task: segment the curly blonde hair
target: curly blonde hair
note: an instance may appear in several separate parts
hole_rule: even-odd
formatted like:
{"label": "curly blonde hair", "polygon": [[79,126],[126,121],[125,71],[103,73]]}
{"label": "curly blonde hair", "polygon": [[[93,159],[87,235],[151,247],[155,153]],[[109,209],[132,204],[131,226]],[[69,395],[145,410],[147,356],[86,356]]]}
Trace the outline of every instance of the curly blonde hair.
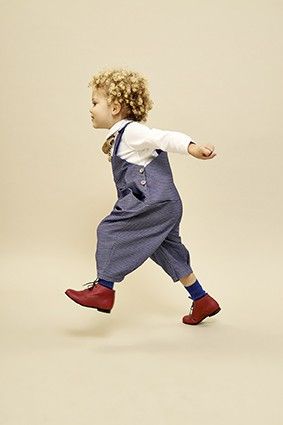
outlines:
{"label": "curly blonde hair", "polygon": [[119,102],[122,108],[125,118],[131,119],[137,121],[146,121],[148,113],[148,111],[152,109],[153,102],[150,97],[147,85],[147,79],[139,73],[123,68],[116,68],[112,69],[106,69],[94,75],[91,80],[88,86],[97,89],[101,89],[105,92],[108,104],[110,104],[115,101]]}

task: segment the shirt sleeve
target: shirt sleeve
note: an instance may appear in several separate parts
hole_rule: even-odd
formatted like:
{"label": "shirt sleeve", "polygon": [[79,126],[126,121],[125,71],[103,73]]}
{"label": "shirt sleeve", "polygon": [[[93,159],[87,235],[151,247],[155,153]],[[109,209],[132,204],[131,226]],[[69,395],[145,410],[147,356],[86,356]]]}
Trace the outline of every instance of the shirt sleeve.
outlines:
{"label": "shirt sleeve", "polygon": [[184,154],[188,154],[188,147],[190,143],[195,143],[190,136],[181,132],[176,131],[164,130],[154,128],[150,128],[147,126],[138,122],[134,122],[127,126],[124,133],[125,137],[125,143],[131,148],[138,151],[148,149],[160,149],[164,151],[169,152]]}

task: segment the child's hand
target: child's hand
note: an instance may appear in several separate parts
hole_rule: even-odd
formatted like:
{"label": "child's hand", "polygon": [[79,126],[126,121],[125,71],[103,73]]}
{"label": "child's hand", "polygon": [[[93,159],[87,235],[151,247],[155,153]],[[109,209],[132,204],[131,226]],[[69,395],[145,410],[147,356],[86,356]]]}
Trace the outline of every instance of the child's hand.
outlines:
{"label": "child's hand", "polygon": [[202,146],[203,145],[198,145],[194,143],[190,143],[188,150],[189,153],[196,158],[205,160],[207,159],[211,159],[216,156],[215,147],[214,145],[210,144],[206,144]]}

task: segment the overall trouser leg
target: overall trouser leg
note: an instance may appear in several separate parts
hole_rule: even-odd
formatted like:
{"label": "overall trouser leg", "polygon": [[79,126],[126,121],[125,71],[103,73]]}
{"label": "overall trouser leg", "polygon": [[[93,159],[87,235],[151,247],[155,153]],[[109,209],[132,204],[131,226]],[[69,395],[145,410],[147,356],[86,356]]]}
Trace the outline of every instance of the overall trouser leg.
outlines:
{"label": "overall trouser leg", "polygon": [[172,278],[173,282],[177,282],[181,278],[193,272],[190,263],[190,253],[182,242],[180,237],[179,232],[180,223],[177,223],[169,233],[162,243],[157,249],[150,257],[153,261],[163,268],[164,271]]}
{"label": "overall trouser leg", "polygon": [[[180,274],[183,275],[190,273],[190,269],[188,265],[188,252],[185,247],[181,244],[178,235],[178,224],[180,220],[181,209],[178,203],[169,201],[164,203],[158,204],[151,208],[151,212],[149,218],[146,213],[140,213],[138,219],[132,219],[124,221],[113,222],[105,219],[98,227],[97,233],[98,237],[96,255],[97,273],[99,278],[116,282],[121,282],[125,276],[133,271],[147,260],[153,256],[163,242],[165,243],[159,252],[166,252],[166,261],[158,251],[155,257],[163,266],[167,260],[173,260],[171,276],[173,280],[177,281]],[[167,241],[164,240],[168,237]]]}

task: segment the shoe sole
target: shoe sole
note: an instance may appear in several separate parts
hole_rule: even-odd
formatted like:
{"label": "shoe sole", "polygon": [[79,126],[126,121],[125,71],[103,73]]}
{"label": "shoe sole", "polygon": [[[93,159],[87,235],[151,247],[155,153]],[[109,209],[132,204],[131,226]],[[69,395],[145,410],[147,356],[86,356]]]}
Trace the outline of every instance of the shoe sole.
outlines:
{"label": "shoe sole", "polygon": [[205,318],[214,316],[215,315],[220,312],[221,308],[216,309],[214,312],[210,313],[212,314],[207,315],[200,320],[200,321],[193,323],[189,323],[183,322],[184,324],[191,325],[196,325],[202,322]]}
{"label": "shoe sole", "polygon": [[222,308],[219,308],[216,310],[207,317],[211,317],[217,314],[221,309]]}
{"label": "shoe sole", "polygon": [[92,308],[96,309],[101,312],[108,313],[108,315],[111,311],[111,308],[110,310],[108,309],[103,309],[95,307],[89,306],[84,305],[75,300],[71,297],[65,292],[66,295],[73,301],[79,305],[80,305],[87,308]]}

